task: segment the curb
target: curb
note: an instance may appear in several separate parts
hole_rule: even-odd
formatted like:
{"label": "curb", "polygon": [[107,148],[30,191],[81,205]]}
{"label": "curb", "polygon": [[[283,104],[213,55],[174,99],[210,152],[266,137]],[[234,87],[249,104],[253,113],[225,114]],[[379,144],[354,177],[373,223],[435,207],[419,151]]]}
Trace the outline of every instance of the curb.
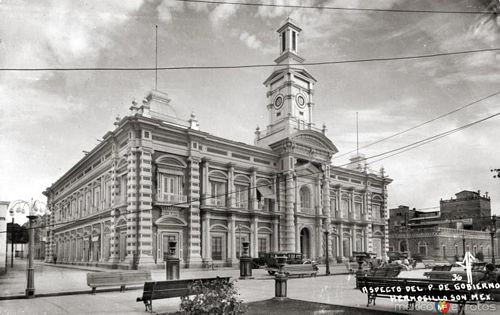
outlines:
{"label": "curb", "polygon": [[[92,289],[84,290],[72,291],[62,292],[46,293],[36,294],[35,297],[29,298],[30,299],[34,298],[53,297],[61,296],[76,295],[80,295],[85,294],[92,295]],[[5,300],[28,299],[23,295],[14,295],[10,296],[0,296],[0,301]],[[106,289],[101,289],[96,291],[96,293],[117,292],[121,291],[120,288],[108,288]],[[125,291],[136,290],[144,289],[143,286],[131,286],[125,288]]]}

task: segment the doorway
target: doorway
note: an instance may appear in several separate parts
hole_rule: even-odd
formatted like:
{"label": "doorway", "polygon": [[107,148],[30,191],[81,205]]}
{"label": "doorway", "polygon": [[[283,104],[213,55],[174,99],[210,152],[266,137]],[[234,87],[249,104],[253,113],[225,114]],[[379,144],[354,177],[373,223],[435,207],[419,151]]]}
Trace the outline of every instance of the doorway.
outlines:
{"label": "doorway", "polygon": [[310,241],[310,234],[308,229],[307,228],[303,228],[300,232],[300,251],[303,255],[303,258],[309,258],[310,256],[310,245],[309,247]]}

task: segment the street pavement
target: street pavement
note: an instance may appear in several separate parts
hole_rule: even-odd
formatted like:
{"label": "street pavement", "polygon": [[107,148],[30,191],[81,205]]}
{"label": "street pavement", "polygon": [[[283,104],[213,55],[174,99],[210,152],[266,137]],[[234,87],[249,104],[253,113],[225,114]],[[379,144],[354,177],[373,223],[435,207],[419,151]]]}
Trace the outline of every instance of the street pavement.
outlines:
{"label": "street pavement", "polygon": [[[38,297],[31,299],[14,299],[0,300],[0,314],[132,314],[146,314],[143,302],[136,302],[136,298],[142,295],[142,288],[138,287],[124,292],[99,292],[95,295],[90,295],[90,289],[86,284],[86,270],[63,268],[37,263],[35,286],[37,295],[53,294],[49,297]],[[288,280],[288,297],[300,300],[366,308],[367,296],[355,288],[355,279],[354,275],[345,274],[346,270],[345,266],[334,266],[330,269],[335,275],[310,278],[293,278]],[[254,279],[248,280],[238,280],[236,284],[241,298],[244,302],[251,302],[264,300],[274,297],[274,280],[263,269],[253,270]],[[0,276],[0,297],[22,295],[25,287],[25,272],[21,266],[4,276]],[[192,278],[220,276],[230,276],[234,279],[238,279],[240,270],[223,268],[215,270],[193,270],[181,269],[181,278]],[[153,311],[161,313],[174,312],[179,310],[180,297],[153,301]],[[389,311],[398,311],[394,303],[387,299],[377,299],[376,306],[369,306],[373,309]],[[405,312],[406,305],[401,304],[399,311],[405,314],[436,314],[433,303],[427,303],[427,311],[419,311]],[[407,278],[422,277],[424,270],[403,272],[401,276]],[[152,280],[165,280],[164,270],[152,270]],[[62,292],[74,292],[83,291],[79,294],[71,295],[58,295]],[[490,311],[482,312],[466,312],[470,314],[496,314]],[[325,274],[324,266],[318,274]]]}

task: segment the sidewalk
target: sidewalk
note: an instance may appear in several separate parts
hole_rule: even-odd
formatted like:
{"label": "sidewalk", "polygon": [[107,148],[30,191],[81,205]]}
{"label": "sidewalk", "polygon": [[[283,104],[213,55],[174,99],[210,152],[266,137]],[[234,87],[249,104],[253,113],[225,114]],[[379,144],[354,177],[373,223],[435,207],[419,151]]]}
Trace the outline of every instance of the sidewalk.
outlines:
{"label": "sidewalk", "polygon": [[[48,264],[41,261],[35,261],[35,283],[36,295],[57,295],[74,293],[91,292],[86,282],[86,276],[88,272],[111,271],[119,271],[97,267],[90,267],[73,265],[53,264]],[[0,299],[4,299],[10,297],[20,297],[24,296],[26,285],[26,259],[22,260],[16,259],[14,263],[14,269],[7,272],[8,273],[0,277]],[[195,269],[180,269],[180,278],[184,279],[206,277],[214,277],[218,275],[227,276],[234,278],[239,278],[239,269],[235,268],[219,268],[215,270]],[[163,269],[151,269],[152,280],[160,281],[166,279],[165,272]],[[265,270],[261,269],[254,269],[253,274],[254,278],[264,280],[271,280],[274,278],[269,276]],[[345,266],[332,266],[330,269],[332,274],[339,274],[346,273]],[[318,275],[325,275],[325,266],[321,266]],[[119,287],[112,287],[105,290],[114,290],[118,291]]]}
{"label": "sidewalk", "polygon": [[[95,295],[90,295],[90,289],[86,284],[86,275],[88,271],[71,268],[63,268],[38,262],[36,266],[35,279],[35,286],[38,297],[30,300],[18,299],[0,300],[0,314],[68,314],[146,314],[143,303],[136,302],[136,298],[142,294],[141,285],[121,293],[117,289],[113,292],[99,292]],[[367,296],[355,288],[355,279],[354,275],[345,274],[345,266],[334,266],[330,268],[334,276],[323,276],[326,269],[322,266],[316,278],[293,278],[288,280],[288,297],[293,299],[356,307],[366,308]],[[238,280],[236,284],[241,299],[245,302],[251,302],[267,300],[274,297],[275,283],[273,278],[263,269],[253,269],[254,280]],[[16,261],[18,266],[14,271],[0,278],[0,295],[24,295],[24,290],[26,283],[25,261]],[[377,299],[376,306],[372,306],[368,309],[424,315],[435,314],[434,306],[431,302],[427,306],[428,311],[405,311],[407,303],[400,303],[399,307],[387,299]],[[214,277],[218,275],[229,276],[237,280],[240,274],[238,269],[222,268],[218,270],[205,270],[181,269],[181,278]],[[179,310],[180,298],[174,298],[153,301],[153,310],[160,313],[173,312]],[[152,270],[152,280],[165,280],[164,270]],[[426,270],[416,270],[409,272],[404,272],[403,277],[419,277]],[[473,311],[473,315],[492,314],[491,310],[483,312]],[[82,293],[75,295],[60,295],[61,292],[78,292]],[[49,297],[39,297],[44,294],[55,294]]]}
{"label": "sidewalk", "polygon": [[[136,298],[142,294],[142,290],[130,290],[123,293],[117,292],[99,292],[95,295],[88,294],[71,295],[48,297],[40,297],[28,300],[10,300],[0,301],[0,314],[117,314],[136,314],[143,315],[147,314],[142,302],[136,302]],[[312,278],[293,278],[288,281],[288,297],[294,299],[362,308],[366,308],[367,297],[358,290],[354,289],[355,279],[353,275],[337,275]],[[245,302],[250,302],[268,300],[274,296],[274,281],[259,279],[251,280],[238,280],[236,284],[241,299]],[[406,303],[401,303],[399,307],[387,299],[377,299],[375,307],[371,305],[368,309],[406,314],[430,315],[435,314],[434,303],[427,303],[427,311],[405,311]],[[170,299],[158,300],[153,301],[153,311],[161,313],[174,312],[179,310],[180,301],[179,297]],[[468,311],[468,314],[480,315],[493,314],[491,311],[475,312]],[[233,270],[235,276],[237,279],[237,270]]]}

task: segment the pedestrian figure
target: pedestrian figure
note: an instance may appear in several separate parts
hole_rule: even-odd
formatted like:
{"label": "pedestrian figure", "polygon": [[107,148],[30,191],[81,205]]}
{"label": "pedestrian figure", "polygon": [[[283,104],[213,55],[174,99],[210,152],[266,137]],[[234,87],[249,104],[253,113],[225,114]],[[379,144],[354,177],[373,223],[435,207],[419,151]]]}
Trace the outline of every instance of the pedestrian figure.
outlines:
{"label": "pedestrian figure", "polygon": [[468,251],[467,251],[462,262],[457,262],[457,264],[465,268],[466,269],[467,277],[467,281],[470,285],[471,284],[473,283],[472,272],[472,265],[474,261],[476,261],[475,257]]}

